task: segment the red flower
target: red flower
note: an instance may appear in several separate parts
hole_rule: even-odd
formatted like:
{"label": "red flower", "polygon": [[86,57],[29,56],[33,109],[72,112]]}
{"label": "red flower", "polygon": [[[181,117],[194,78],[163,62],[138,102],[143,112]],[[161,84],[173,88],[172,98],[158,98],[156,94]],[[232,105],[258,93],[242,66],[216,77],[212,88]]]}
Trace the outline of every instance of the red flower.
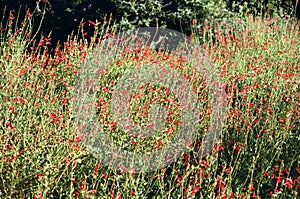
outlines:
{"label": "red flower", "polygon": [[66,105],[68,103],[69,99],[67,98],[63,98],[62,101],[63,105]]}
{"label": "red flower", "polygon": [[78,196],[81,194],[77,191],[74,191],[74,193],[77,197]]}
{"label": "red flower", "polygon": [[106,87],[105,86],[102,90],[105,92],[108,92],[110,90]]}
{"label": "red flower", "polygon": [[92,25],[96,26],[96,23],[95,23],[90,20],[88,20],[89,26]]}
{"label": "red flower", "polygon": [[288,179],[285,183],[286,186],[290,189],[294,183],[293,182],[293,181]]}
{"label": "red flower", "polygon": [[71,179],[71,181],[74,185],[75,184],[77,183],[76,179]]}
{"label": "red flower", "polygon": [[117,197],[117,199],[122,199],[122,194],[120,192]]}
{"label": "red flower", "polygon": [[248,187],[250,191],[254,191],[255,189],[254,184],[252,183],[250,183],[249,187]]}
{"label": "red flower", "polygon": [[128,172],[129,171],[125,166],[121,165],[120,167],[122,171]]}
{"label": "red flower", "polygon": [[268,171],[266,171],[263,173],[265,176],[269,176],[269,175]]}
{"label": "red flower", "polygon": [[279,171],[280,169],[280,167],[278,166],[274,166],[274,171]]}
{"label": "red flower", "polygon": [[196,187],[192,188],[191,192],[194,194],[197,194],[195,193],[199,192],[199,187]]}
{"label": "red flower", "polygon": [[256,124],[259,123],[259,119],[256,118],[252,121]]}
{"label": "red flower", "polygon": [[76,139],[77,144],[78,143],[84,138],[84,134],[78,134],[75,139]]}
{"label": "red flower", "polygon": [[40,173],[38,174],[37,175],[39,181],[43,176],[43,174]]}
{"label": "red flower", "polygon": [[13,113],[15,112],[15,108],[16,107],[12,106],[8,109]]}
{"label": "red flower", "polygon": [[97,164],[95,168],[95,172],[98,173],[99,169],[100,166],[101,168],[102,164]]}
{"label": "red flower", "polygon": [[162,148],[161,144],[162,146],[162,140],[159,140],[157,144],[156,143],[156,147],[157,149],[161,149]]}
{"label": "red flower", "polygon": [[131,189],[130,192],[131,195],[135,195],[135,191]]}
{"label": "red flower", "polygon": [[114,190],[111,190],[110,197],[113,199],[115,199],[115,194]]}
{"label": "red flower", "polygon": [[177,176],[177,180],[176,180],[178,185],[181,185],[181,178]]}
{"label": "red flower", "polygon": [[271,190],[269,193],[270,198],[271,197],[273,196],[273,192]]}
{"label": "red flower", "polygon": [[88,193],[92,193],[90,194],[95,195],[96,191],[97,190],[89,190]]}
{"label": "red flower", "polygon": [[83,191],[82,190],[86,191],[87,189],[87,184],[88,183],[84,182],[85,183],[81,182],[79,187],[79,191]]}
{"label": "red flower", "polygon": [[276,183],[281,183],[282,181],[281,177],[278,177],[276,181],[278,182]]}
{"label": "red flower", "polygon": [[32,15],[30,11],[27,11],[28,18],[29,17],[33,16]]}
{"label": "red flower", "polygon": [[119,60],[117,60],[116,65],[119,66],[121,65],[121,61]]}
{"label": "red flower", "polygon": [[216,183],[217,188],[223,191],[226,189],[226,184],[223,180],[223,178],[219,176],[218,178],[217,176],[217,185]]}

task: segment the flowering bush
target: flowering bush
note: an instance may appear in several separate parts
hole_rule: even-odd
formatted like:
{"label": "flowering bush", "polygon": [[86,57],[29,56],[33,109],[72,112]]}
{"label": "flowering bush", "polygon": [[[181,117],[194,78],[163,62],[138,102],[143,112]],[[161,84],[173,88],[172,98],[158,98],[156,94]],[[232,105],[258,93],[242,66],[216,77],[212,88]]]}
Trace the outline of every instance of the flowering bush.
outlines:
{"label": "flowering bush", "polygon": [[[90,25],[97,29],[90,45],[85,39],[78,39],[77,35],[70,35],[69,40],[65,42],[63,50],[58,47],[51,53],[47,47],[51,42],[51,38],[45,37],[40,40],[33,40],[30,30],[31,16],[29,12],[20,26],[14,29],[12,25],[17,21],[11,13],[7,26],[1,26],[0,61],[0,127],[1,131],[0,138],[0,198],[13,198],[295,198],[299,196],[300,182],[299,168],[300,96],[300,71],[299,31],[291,29],[291,22],[280,18],[254,19],[249,16],[242,20],[244,25],[239,29],[234,29],[231,25],[208,22],[198,27],[197,21],[193,21],[193,26],[199,28],[191,36],[194,40],[203,43],[203,47],[210,55],[217,68],[221,73],[228,102],[226,121],[219,141],[207,156],[200,158],[196,155],[198,147],[209,120],[209,103],[205,104],[206,87],[201,81],[201,73],[196,79],[199,96],[203,96],[204,107],[198,137],[194,141],[190,150],[185,152],[177,161],[162,169],[148,173],[135,173],[124,168],[120,171],[111,170],[87,151],[82,142],[82,135],[78,134],[74,124],[72,105],[73,85],[81,65],[94,48],[100,46],[103,39],[114,35],[115,30],[113,26],[107,27],[108,21],[98,23],[90,21]],[[156,150],[163,146],[163,141],[157,140],[145,144],[138,140],[128,145],[126,136],[120,136],[114,131],[118,125],[109,117],[107,110],[110,92],[122,71],[129,67],[136,67],[141,60],[163,62],[167,60],[176,68],[186,74],[187,79],[193,80],[189,75],[191,71],[187,70],[185,62],[169,53],[153,51],[135,51],[111,64],[111,69],[99,84],[99,91],[94,105],[98,110],[99,122],[106,123],[106,129],[120,146],[131,148],[130,150]],[[140,89],[140,96],[132,100],[132,114],[136,122],[144,122],[147,115],[147,104],[142,100],[172,101],[173,95],[164,88],[146,86]],[[158,135],[164,140],[176,133],[176,113],[168,118],[173,121],[166,131]],[[175,101],[170,109],[176,111],[178,106]]]}

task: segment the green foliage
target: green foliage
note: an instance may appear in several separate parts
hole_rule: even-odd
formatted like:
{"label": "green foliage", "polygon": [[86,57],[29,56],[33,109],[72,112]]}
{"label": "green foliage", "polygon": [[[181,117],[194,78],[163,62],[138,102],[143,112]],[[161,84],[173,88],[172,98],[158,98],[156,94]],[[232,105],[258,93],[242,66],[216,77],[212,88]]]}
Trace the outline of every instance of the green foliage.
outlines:
{"label": "green foliage", "polygon": [[246,1],[240,0],[231,0],[227,2],[227,4],[228,8],[236,12],[243,13],[247,13],[251,12],[255,15],[265,15],[267,14],[271,15],[286,14],[291,16],[295,15],[295,9],[296,3],[295,5],[295,0],[290,1],[266,0],[261,1],[253,0]]}
{"label": "green foliage", "polygon": [[[117,17],[121,19],[121,24],[120,24],[123,28],[124,29],[130,29],[135,27],[133,26],[154,26],[157,20],[162,18],[166,15],[163,11],[164,5],[163,1],[151,0],[144,0],[138,1],[132,0],[128,1],[122,0],[112,0],[112,1],[115,5],[117,9]],[[161,25],[166,25],[165,21],[161,21]]]}
{"label": "green foliage", "polygon": [[231,13],[226,9],[226,5],[224,1],[200,0],[188,0],[184,1],[176,0],[172,1],[160,0],[153,0],[145,1],[147,0],[137,1],[133,0],[129,1],[121,0],[112,0],[115,4],[122,29],[131,29],[137,26],[140,27],[146,26],[146,27],[159,25],[161,27],[166,27],[185,32],[190,32],[190,24],[193,19],[197,19],[198,21],[202,21],[206,18],[220,18],[228,16]]}

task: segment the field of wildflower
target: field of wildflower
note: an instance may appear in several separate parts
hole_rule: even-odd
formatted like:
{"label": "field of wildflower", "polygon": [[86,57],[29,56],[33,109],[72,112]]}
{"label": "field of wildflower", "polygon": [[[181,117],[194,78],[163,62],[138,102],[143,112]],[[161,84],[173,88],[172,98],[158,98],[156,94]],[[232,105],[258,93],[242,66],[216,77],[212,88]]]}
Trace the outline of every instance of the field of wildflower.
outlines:
{"label": "field of wildflower", "polygon": [[82,29],[77,33],[72,34],[61,49],[59,45],[52,51],[47,49],[51,42],[51,36],[36,41],[31,31],[32,17],[29,12],[23,20],[11,15],[5,26],[1,26],[0,45],[0,198],[139,198],[298,198],[300,189],[300,44],[299,29],[294,27],[292,19],[280,17],[268,18],[254,18],[250,16],[240,19],[216,23],[208,21],[200,25],[195,19],[191,25],[194,31],[190,38],[201,45],[209,55],[221,77],[224,87],[227,104],[225,121],[218,141],[211,152],[203,157],[196,156],[203,133],[207,130],[210,118],[209,100],[206,95],[207,88],[201,80],[201,74],[194,75],[186,66],[188,61],[166,52],[143,50],[130,53],[114,62],[99,83],[95,104],[99,121],[105,126],[105,130],[118,146],[131,150],[148,151],[160,150],[176,132],[180,110],[173,95],[165,88],[146,85],[133,96],[131,113],[136,123],[147,123],[149,99],[169,107],[167,128],[145,143],[142,138],[134,140],[120,131],[117,122],[110,117],[109,107],[111,94],[119,78],[130,68],[138,66],[142,60],[148,63],[166,63],[185,74],[187,79],[193,82],[203,106],[197,138],[180,158],[169,165],[156,171],[140,173],[123,168],[116,170],[109,168],[90,153],[82,142],[82,137],[74,124],[72,100],[74,93],[74,82],[82,64],[93,50],[101,45],[101,41],[111,36],[118,30],[109,19],[99,22],[86,21],[96,29],[90,42],[78,35],[85,35]]}

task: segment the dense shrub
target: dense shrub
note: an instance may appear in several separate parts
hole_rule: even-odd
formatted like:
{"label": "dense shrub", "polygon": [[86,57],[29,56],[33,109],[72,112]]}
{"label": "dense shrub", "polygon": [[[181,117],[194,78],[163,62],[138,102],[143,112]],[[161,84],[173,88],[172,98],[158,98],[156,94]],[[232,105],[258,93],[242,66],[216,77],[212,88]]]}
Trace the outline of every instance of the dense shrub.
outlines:
{"label": "dense shrub", "polygon": [[264,1],[251,0],[247,1],[243,0],[230,0],[228,1],[227,2],[227,8],[232,11],[235,12],[250,13],[254,15],[255,16],[262,15],[264,16],[269,15],[267,16],[283,15],[296,16],[299,20],[300,16],[300,1],[297,5],[297,0],[291,0],[287,1],[283,0],[277,1],[279,0],[262,0]]}
{"label": "dense shrub", "polygon": [[[204,104],[199,131],[199,139],[194,141],[194,146],[169,166],[149,173],[126,173],[126,168],[122,167],[122,172],[109,168],[93,156],[84,145],[74,123],[73,86],[80,66],[91,54],[93,48],[103,44],[93,42],[88,46],[85,39],[78,42],[75,37],[70,36],[63,50],[56,48],[54,57],[50,57],[47,50],[37,56],[37,52],[49,41],[47,37],[37,42],[37,51],[25,54],[26,42],[31,36],[32,15],[27,15],[20,28],[13,30],[12,26],[17,19],[11,14],[6,28],[8,33],[6,38],[0,37],[0,182],[0,198],[284,198],[299,198],[300,183],[299,156],[300,136],[300,99],[299,91],[300,79],[299,32],[290,28],[291,22],[281,18],[259,19],[253,20],[252,16],[235,21],[245,26],[239,30],[226,24],[217,24],[207,21],[202,31],[205,39],[203,46],[221,73],[228,102],[225,125],[218,143],[212,152],[203,158],[197,157],[198,149],[202,133],[206,131],[210,116],[210,108]],[[134,142],[126,142],[127,137],[117,134],[116,122],[112,120],[108,111],[111,93],[121,81],[121,77],[125,72],[143,61],[169,65],[178,68],[187,69],[188,63],[172,54],[148,51],[137,51],[107,65],[109,69],[96,88],[99,92],[99,98],[95,99],[95,106],[99,111],[99,122],[105,123],[105,128],[111,136],[120,135],[114,138],[116,144],[141,150],[145,145],[138,140]],[[157,102],[164,101],[170,107],[176,108],[176,101],[171,105],[172,95],[166,95],[165,89],[154,89],[148,93],[140,89],[133,101],[132,106],[135,119],[143,124],[148,122],[145,113],[149,96]],[[198,74],[188,70],[180,70],[197,88],[201,100],[205,99],[207,87],[203,87]],[[171,135],[176,133],[175,125],[165,133],[154,135],[158,142],[148,143],[159,149],[162,143],[169,139],[163,135]],[[108,29],[102,24],[94,28],[106,35]],[[171,124],[176,121],[176,115],[170,113]],[[105,54],[111,59],[116,56],[109,52]],[[193,38],[196,42],[200,38],[195,34]],[[266,25],[271,19],[273,26]],[[112,46],[113,51],[118,47]]]}
{"label": "dense shrub", "polygon": [[176,0],[172,1],[168,0],[151,0],[149,1],[143,0],[138,3],[133,1],[117,0],[112,0],[115,4],[121,25],[125,28],[133,28],[136,26],[155,26],[158,19],[158,25],[162,26],[166,26],[173,29],[185,32],[189,29],[192,19],[196,19],[200,20],[206,18],[225,17],[228,13],[226,9],[224,1],[198,0],[188,0],[184,1]]}

